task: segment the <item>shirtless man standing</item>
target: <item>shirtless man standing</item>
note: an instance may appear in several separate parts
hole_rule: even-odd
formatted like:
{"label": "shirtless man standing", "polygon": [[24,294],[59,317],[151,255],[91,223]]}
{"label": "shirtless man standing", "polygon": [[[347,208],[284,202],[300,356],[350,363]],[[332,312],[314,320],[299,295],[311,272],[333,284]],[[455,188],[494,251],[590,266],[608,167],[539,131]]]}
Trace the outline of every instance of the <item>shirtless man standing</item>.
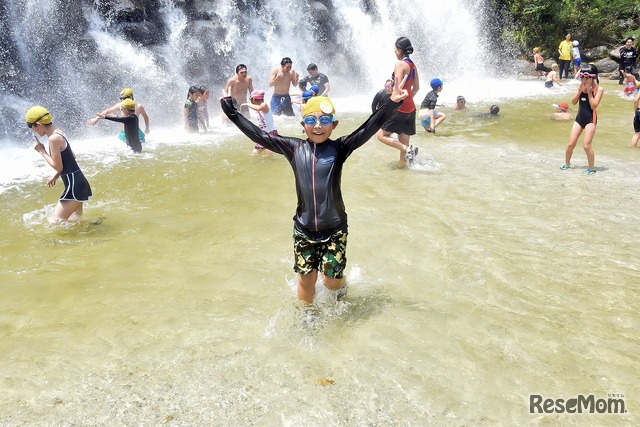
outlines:
{"label": "shirtless man standing", "polygon": [[249,118],[249,108],[246,107],[240,108],[240,104],[247,103],[248,96],[253,90],[253,85],[252,78],[248,74],[247,66],[244,64],[239,64],[236,68],[236,75],[228,80],[223,91],[223,96],[231,96],[235,105],[239,110],[242,115]]}
{"label": "shirtless man standing", "polygon": [[274,69],[271,73],[269,83],[269,87],[273,87],[273,93],[270,104],[273,115],[279,115],[284,114],[288,116],[294,116],[289,91],[290,86],[296,87],[298,84],[299,76],[297,72],[292,69],[292,60],[288,57],[284,57],[281,62],[281,66]]}

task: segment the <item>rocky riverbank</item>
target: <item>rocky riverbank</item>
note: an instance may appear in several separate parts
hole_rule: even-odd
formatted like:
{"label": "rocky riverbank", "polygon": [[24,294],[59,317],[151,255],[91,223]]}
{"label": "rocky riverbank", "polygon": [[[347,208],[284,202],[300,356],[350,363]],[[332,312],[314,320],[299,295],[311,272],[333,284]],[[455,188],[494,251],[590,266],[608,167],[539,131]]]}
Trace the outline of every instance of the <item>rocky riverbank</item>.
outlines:
{"label": "rocky riverbank", "polygon": [[[584,62],[594,63],[598,69],[600,77],[607,78],[611,80],[617,80],[619,77],[619,62],[620,58],[619,49],[624,45],[619,45],[612,49],[605,46],[600,46],[591,48],[581,49],[581,56]],[[516,62],[516,70],[518,74],[536,76],[535,68],[532,57],[530,60],[523,59]],[[551,66],[558,62],[553,58],[549,59],[545,59],[544,63],[545,71],[551,71]],[[548,52],[541,52],[543,57],[547,57]]]}

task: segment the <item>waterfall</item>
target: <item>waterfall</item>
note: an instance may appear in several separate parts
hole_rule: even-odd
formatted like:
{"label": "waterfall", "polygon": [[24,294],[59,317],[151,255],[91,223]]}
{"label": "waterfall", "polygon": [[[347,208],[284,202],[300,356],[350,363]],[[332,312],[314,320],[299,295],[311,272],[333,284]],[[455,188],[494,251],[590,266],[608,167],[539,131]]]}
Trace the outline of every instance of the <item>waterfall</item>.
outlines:
{"label": "waterfall", "polygon": [[295,69],[302,75],[306,74],[306,65],[312,61],[331,79],[333,96],[348,96],[356,90],[374,94],[390,74],[395,60],[393,42],[399,36],[410,37],[415,49],[413,58],[417,65],[425,88],[431,77],[455,78],[474,73],[491,73],[495,47],[486,41],[497,38],[488,30],[490,17],[485,16],[485,0],[451,0],[445,3],[431,0],[343,0],[336,2],[297,0],[201,0],[193,2],[166,0],[150,0],[141,14],[135,10],[116,11],[104,9],[106,1],[6,0],[0,7],[0,59],[0,144],[30,141],[23,121],[24,113],[31,105],[40,104],[50,109],[57,123],[71,133],[83,134],[105,132],[99,128],[87,128],[84,122],[96,112],[115,103],[122,87],[133,87],[136,101],[144,104],[154,124],[172,125],[181,122],[181,106],[190,84],[209,86],[214,100],[238,63],[246,63],[255,85],[268,91],[268,74],[286,56],[293,58]]}

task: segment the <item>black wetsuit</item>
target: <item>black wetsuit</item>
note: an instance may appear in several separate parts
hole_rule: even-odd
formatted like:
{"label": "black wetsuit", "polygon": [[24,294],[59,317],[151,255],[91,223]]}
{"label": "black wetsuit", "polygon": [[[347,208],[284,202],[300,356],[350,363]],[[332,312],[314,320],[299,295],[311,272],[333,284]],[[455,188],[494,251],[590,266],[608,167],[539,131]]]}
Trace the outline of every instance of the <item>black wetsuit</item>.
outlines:
{"label": "black wetsuit", "polygon": [[343,164],[353,151],[368,141],[393,114],[401,104],[390,100],[350,135],[316,144],[308,140],[278,135],[269,135],[238,113],[232,102],[230,97],[221,99],[222,109],[232,122],[251,140],[274,152],[285,156],[293,168],[297,197],[297,210],[293,218],[296,229],[312,239],[317,240],[327,237],[340,230],[347,230],[347,218],[341,192],[341,175]]}
{"label": "black wetsuit", "polygon": [[105,116],[105,119],[116,122],[124,123],[124,127],[127,145],[135,152],[138,153],[142,151],[142,146],[139,137],[139,121],[138,116],[134,114],[119,117],[115,116]]}
{"label": "black wetsuit", "polygon": [[373,98],[371,108],[372,108],[372,112],[374,112],[380,108],[381,106],[385,105],[390,96],[386,91],[385,89],[381,89]]}

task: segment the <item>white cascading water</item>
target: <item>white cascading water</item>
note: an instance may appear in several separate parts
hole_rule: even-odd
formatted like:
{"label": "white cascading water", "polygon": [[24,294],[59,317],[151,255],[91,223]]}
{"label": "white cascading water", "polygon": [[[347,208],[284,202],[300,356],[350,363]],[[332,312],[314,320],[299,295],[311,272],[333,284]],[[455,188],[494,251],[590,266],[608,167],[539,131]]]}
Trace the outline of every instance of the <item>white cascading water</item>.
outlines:
{"label": "white cascading water", "polygon": [[[40,179],[45,169],[40,159],[31,152],[32,137],[24,123],[24,112],[34,104],[44,105],[53,113],[56,123],[75,140],[101,140],[87,145],[87,149],[109,151],[115,127],[103,124],[88,128],[86,121],[96,113],[115,103],[123,86],[133,88],[136,100],[144,105],[151,118],[152,137],[179,143],[184,140],[182,129],[182,108],[189,85],[210,86],[212,99],[221,95],[226,80],[233,75],[237,64],[246,63],[257,87],[268,91],[269,74],[285,56],[291,57],[298,72],[304,76],[307,64],[313,62],[330,78],[333,98],[340,99],[340,111],[344,114],[367,112],[372,97],[390,75],[395,61],[394,40],[402,35],[411,38],[415,51],[412,56],[418,67],[421,82],[418,103],[428,91],[430,79],[437,76],[445,79],[447,90],[442,99],[464,93],[469,100],[489,101],[491,96],[524,96],[521,89],[514,92],[506,81],[488,78],[498,67],[489,67],[495,48],[484,41],[490,34],[481,32],[489,26],[483,13],[485,0],[451,0],[445,5],[432,0],[345,0],[335,3],[324,25],[318,26],[312,18],[328,12],[305,0],[268,0],[257,2],[222,0],[211,2],[211,10],[198,10],[200,14],[212,13],[211,19],[190,20],[184,10],[172,0],[158,0],[159,8],[155,11],[159,28],[147,34],[164,42],[142,46],[128,40],[123,29],[98,12],[96,4],[50,0],[7,0],[1,28],[0,57],[11,57],[11,64],[2,64],[0,71],[10,78],[0,81],[0,168],[0,192],[31,179]],[[215,102],[210,102],[210,109],[214,117],[220,114]],[[162,133],[152,131],[165,128]]]}
{"label": "white cascading water", "polygon": [[[399,36],[410,37],[415,49],[414,58],[425,81],[436,74],[444,78],[469,73],[485,73],[489,49],[482,41],[482,0],[452,0],[445,4],[432,0],[346,0],[334,3],[334,9],[325,28],[331,28],[331,34],[324,34],[310,17],[313,11],[306,0],[270,0],[239,10],[235,0],[221,0],[210,4],[219,21],[188,21],[185,13],[170,0],[162,0],[159,12],[166,28],[165,43],[159,46],[143,47],[129,41],[115,30],[90,5],[68,4],[55,1],[9,0],[7,4],[11,37],[17,52],[16,59],[23,86],[20,92],[3,90],[1,107],[11,112],[10,118],[1,118],[3,128],[13,128],[27,107],[35,103],[43,104],[54,110],[72,112],[70,132],[98,110],[115,101],[122,87],[131,86],[146,104],[167,106],[166,113],[160,113],[162,123],[178,123],[180,104],[191,84],[219,87],[232,75],[238,62],[247,64],[257,86],[267,87],[269,73],[285,56],[292,57],[297,72],[304,74],[308,63],[313,62],[335,82],[333,95],[348,96],[356,90],[371,92],[377,89],[390,74],[394,59],[393,42]],[[87,24],[86,31],[82,30],[79,13]]]}

